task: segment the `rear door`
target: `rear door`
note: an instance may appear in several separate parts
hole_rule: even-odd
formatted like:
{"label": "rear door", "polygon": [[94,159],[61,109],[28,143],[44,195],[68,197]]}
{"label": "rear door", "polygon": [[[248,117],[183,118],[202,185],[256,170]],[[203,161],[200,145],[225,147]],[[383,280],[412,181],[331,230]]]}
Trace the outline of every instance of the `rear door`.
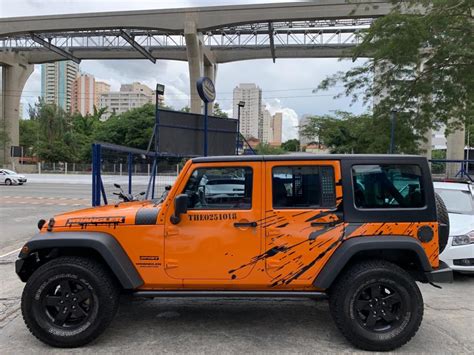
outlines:
{"label": "rear door", "polygon": [[342,240],[344,229],[342,210],[342,193],[340,167],[339,161],[270,161],[265,163],[265,183],[267,187],[265,197],[265,218],[263,226],[265,235],[265,241],[266,271],[271,278],[271,286],[299,285],[304,284],[310,285],[324,264]]}

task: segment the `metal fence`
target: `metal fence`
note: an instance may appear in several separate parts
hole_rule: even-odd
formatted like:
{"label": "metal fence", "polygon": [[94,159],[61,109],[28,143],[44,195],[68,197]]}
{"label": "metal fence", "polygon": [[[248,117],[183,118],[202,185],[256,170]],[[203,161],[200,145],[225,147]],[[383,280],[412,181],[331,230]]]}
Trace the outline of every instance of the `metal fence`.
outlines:
{"label": "metal fence", "polygon": [[[146,191],[146,197],[152,199],[158,197],[165,191],[165,186],[173,184],[181,168],[189,157],[161,154],[156,155],[152,152],[116,145],[105,143],[97,143],[93,145],[92,159],[93,157],[92,170],[92,205],[96,206],[107,203],[112,200],[117,198],[113,195],[120,190],[113,184],[119,184],[125,193],[132,194],[138,194]],[[154,171],[154,163],[156,159],[156,171]]]}
{"label": "metal fence", "polygon": [[455,160],[435,159],[430,160],[431,165],[431,169],[432,175],[434,179],[461,179],[468,180],[474,183],[474,160]]}

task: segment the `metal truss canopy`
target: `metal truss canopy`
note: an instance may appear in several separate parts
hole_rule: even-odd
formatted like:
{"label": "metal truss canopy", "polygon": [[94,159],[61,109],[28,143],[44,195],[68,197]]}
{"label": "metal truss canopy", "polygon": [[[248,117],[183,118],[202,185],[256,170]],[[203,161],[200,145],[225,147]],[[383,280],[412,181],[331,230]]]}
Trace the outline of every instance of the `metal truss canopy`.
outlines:
{"label": "metal truss canopy", "polygon": [[[252,58],[251,52],[255,53],[255,58],[270,58],[274,60],[289,49],[302,49],[311,50],[310,55],[303,56],[319,57],[318,50],[324,51],[330,49],[344,51],[360,42],[363,30],[368,28],[375,19],[369,18],[360,19],[343,19],[265,22],[222,27],[202,32],[202,40],[206,47],[215,54],[216,62],[227,62]],[[153,62],[157,59],[165,59],[186,60],[186,46],[184,33],[147,29],[134,29],[114,28],[112,29],[51,32],[24,34],[0,38],[0,51],[7,51],[23,52],[32,64],[65,58],[77,61],[81,59],[128,59],[137,58],[137,53]],[[48,50],[60,56],[48,56]]]}

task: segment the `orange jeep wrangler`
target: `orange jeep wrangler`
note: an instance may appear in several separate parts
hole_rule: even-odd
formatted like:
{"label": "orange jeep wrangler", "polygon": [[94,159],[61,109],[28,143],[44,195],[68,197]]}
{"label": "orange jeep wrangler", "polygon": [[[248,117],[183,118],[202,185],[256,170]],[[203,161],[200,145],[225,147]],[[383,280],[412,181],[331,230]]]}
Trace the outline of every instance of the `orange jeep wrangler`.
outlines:
{"label": "orange jeep wrangler", "polygon": [[427,160],[417,156],[355,155],[284,155],[280,156],[242,156],[195,158],[187,162],[172,188],[161,199],[125,202],[58,215],[46,222],[42,219],[38,225],[40,232],[23,246],[16,264],[16,272],[26,284],[22,298],[22,312],[27,328],[41,341],[56,347],[77,347],[92,341],[106,328],[116,313],[120,294],[127,293],[141,297],[328,297],[330,310],[340,331],[356,347],[369,350],[392,350],[408,342],[418,330],[423,317],[423,299],[416,282],[431,283],[452,281],[452,271],[437,258],[447,242],[449,225],[446,208],[434,192]]}

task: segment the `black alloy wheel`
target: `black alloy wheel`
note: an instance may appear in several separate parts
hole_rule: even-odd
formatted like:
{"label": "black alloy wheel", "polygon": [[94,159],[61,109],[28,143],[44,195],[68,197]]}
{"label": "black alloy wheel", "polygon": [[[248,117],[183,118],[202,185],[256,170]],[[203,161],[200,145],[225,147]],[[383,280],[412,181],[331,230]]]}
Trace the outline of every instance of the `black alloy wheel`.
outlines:
{"label": "black alloy wheel", "polygon": [[391,329],[395,328],[400,324],[401,316],[404,312],[401,296],[396,290],[380,282],[375,282],[359,292],[353,305],[356,318],[363,327],[371,331],[378,332],[390,331]]}
{"label": "black alloy wheel", "polygon": [[35,311],[40,315],[48,322],[52,325],[71,329],[80,327],[89,320],[95,305],[94,298],[92,292],[82,281],[69,278],[65,278],[51,281],[46,285],[44,290],[40,296],[42,300],[34,305],[41,308]]}

